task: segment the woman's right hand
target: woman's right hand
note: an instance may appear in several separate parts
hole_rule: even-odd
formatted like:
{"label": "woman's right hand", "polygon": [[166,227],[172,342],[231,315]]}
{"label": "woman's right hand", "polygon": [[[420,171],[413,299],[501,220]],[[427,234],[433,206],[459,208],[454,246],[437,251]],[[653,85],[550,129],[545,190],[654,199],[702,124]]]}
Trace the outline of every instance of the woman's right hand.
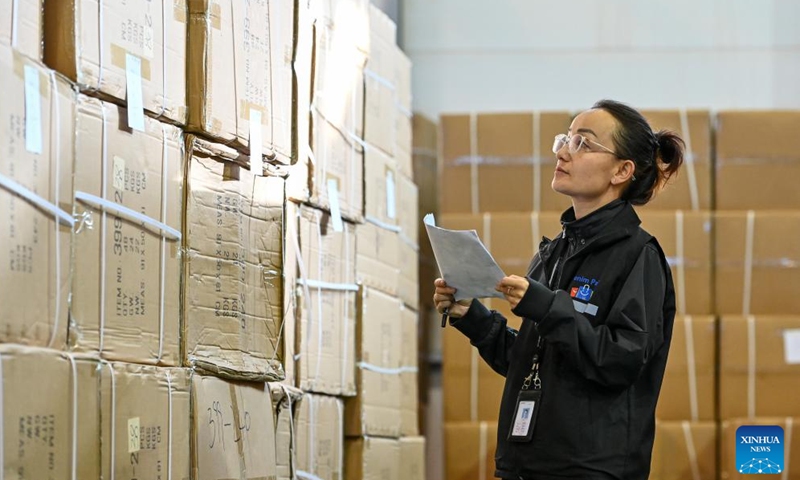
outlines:
{"label": "woman's right hand", "polygon": [[459,318],[466,314],[473,299],[463,299],[456,302],[454,296],[456,289],[448,286],[442,278],[437,278],[434,283],[435,289],[433,300],[437,310],[442,315],[445,309],[448,309],[448,315],[453,318]]}

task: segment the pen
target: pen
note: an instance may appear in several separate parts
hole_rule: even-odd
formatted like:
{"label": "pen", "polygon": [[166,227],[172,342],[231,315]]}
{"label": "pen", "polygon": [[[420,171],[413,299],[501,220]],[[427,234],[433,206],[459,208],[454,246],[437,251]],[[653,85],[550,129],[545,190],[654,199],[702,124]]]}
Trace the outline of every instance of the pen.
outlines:
{"label": "pen", "polygon": [[445,328],[447,323],[447,319],[449,315],[449,312],[447,308],[445,308],[442,314],[441,324],[441,328]]}

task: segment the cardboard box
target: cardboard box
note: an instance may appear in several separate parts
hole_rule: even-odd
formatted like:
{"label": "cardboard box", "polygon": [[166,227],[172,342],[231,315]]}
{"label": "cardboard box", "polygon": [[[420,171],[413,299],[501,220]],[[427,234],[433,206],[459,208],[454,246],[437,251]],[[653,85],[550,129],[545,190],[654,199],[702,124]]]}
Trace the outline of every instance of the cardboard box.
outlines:
{"label": "cardboard box", "polygon": [[716,422],[660,421],[656,423],[656,434],[653,447],[650,474],[649,478],[653,480],[683,480],[687,479],[714,480],[717,474],[717,426]]}
{"label": "cardboard box", "polygon": [[42,28],[42,12],[43,6],[41,1],[31,1],[19,2],[11,0],[0,1],[0,16],[3,20],[0,24],[0,45],[9,46],[33,60],[42,61],[42,41],[43,37]]}
{"label": "cardboard box", "polygon": [[755,317],[723,316],[720,320],[720,419],[741,417],[800,416],[800,404],[795,400],[800,394],[800,385],[797,381],[800,370],[800,353],[796,340],[800,334],[800,316],[776,316],[760,315]]}
{"label": "cardboard box", "polygon": [[[552,150],[554,136],[568,131],[572,117],[569,112],[521,113],[457,115],[444,115],[440,116],[442,159],[439,181],[439,205],[441,213],[526,212],[533,211],[563,211],[571,205],[569,197],[553,191],[551,187],[555,165],[555,155]],[[514,201],[500,192],[514,192]]]}
{"label": "cardboard box", "polygon": [[421,228],[420,222],[425,214],[420,214],[420,206],[419,189],[413,179],[403,174],[399,174],[397,180],[397,204],[398,224],[401,233],[405,241],[416,248],[419,243],[420,228]]}
{"label": "cardboard box", "polygon": [[[720,480],[738,480],[753,478],[749,473],[740,473],[740,469],[746,471],[747,464],[742,464],[737,458],[737,429],[744,425],[777,425],[784,429],[784,458],[780,476],[781,480],[800,480],[800,470],[797,466],[800,462],[800,445],[796,440],[800,434],[800,418],[794,417],[759,417],[757,418],[742,418],[726,420],[721,422],[720,439]],[[745,461],[764,456],[763,454],[753,453],[752,457],[748,457]],[[778,478],[777,474],[772,478]]]}
{"label": "cardboard box", "polygon": [[230,145],[250,155],[251,151],[250,138],[259,130],[260,147],[267,160],[287,165],[295,158],[292,133],[294,93],[292,75],[295,3],[275,0],[263,0],[256,2],[240,2],[232,0],[188,1],[189,15],[188,40],[188,91],[189,105],[188,130],[206,135],[221,143]]}
{"label": "cardboard box", "polygon": [[404,335],[401,312],[402,302],[396,298],[368,288],[361,288],[357,305],[359,313],[356,331],[357,338],[356,347],[358,362],[357,379],[358,395],[345,401],[345,435],[350,436],[368,436],[399,437],[401,433],[401,411],[403,395],[400,375]]}
{"label": "cardboard box", "polygon": [[276,450],[277,480],[291,480],[295,478],[297,463],[296,450],[295,445],[297,440],[295,426],[296,418],[304,393],[300,390],[281,383],[270,383],[269,387],[272,398],[275,428]]}
{"label": "cardboard box", "polygon": [[397,108],[396,121],[396,138],[397,142],[395,153],[399,172],[407,177],[413,177],[414,171],[412,154],[413,150],[412,99],[411,86],[412,78],[412,62],[404,53],[402,49],[395,45],[393,49],[395,53],[394,65],[395,69],[395,87]]}
{"label": "cardboard box", "polygon": [[[800,174],[800,155],[792,140],[800,120],[800,111],[723,111],[717,113],[716,140],[716,208],[721,210],[766,209],[800,209],[800,197],[795,180]],[[754,188],[754,179],[758,179],[757,188]]]}
{"label": "cardboard box", "polygon": [[419,419],[418,415],[419,407],[418,362],[419,349],[418,344],[418,333],[419,313],[404,306],[400,310],[402,331],[401,338],[400,376],[401,386],[401,420],[400,433],[402,437],[411,437],[419,435]]}
{"label": "cardboard box", "polygon": [[[77,83],[81,89],[110,97],[117,103],[123,104],[140,95],[143,106],[150,114],[166,121],[182,124],[186,122],[186,35],[186,1],[176,1],[164,5],[160,2],[117,2],[109,0],[54,0],[45,2],[44,19],[44,62]],[[133,94],[128,91],[128,85],[141,84],[141,90]]]}
{"label": "cardboard box", "polygon": [[[5,90],[4,99],[0,104],[0,178],[0,254],[0,303],[4,310],[0,325],[0,341],[62,349],[66,348],[68,313],[70,243],[72,216],[72,178],[74,151],[75,96],[67,81],[3,45],[0,49],[0,82]],[[39,104],[39,110],[26,116],[26,97]],[[26,136],[26,118],[32,119],[27,130],[31,135]],[[33,197],[25,198],[22,193],[28,191]],[[39,85],[26,88],[26,83]]]}
{"label": "cardboard box", "polygon": [[369,54],[364,71],[365,99],[364,139],[370,146],[381,150],[392,158],[396,157],[397,133],[397,125],[396,72],[394,64],[397,57],[396,50],[396,26],[393,20],[376,6],[370,3],[369,8],[369,23],[370,37]]}
{"label": "cardboard box", "polygon": [[656,410],[656,417],[661,420],[715,421],[716,417],[716,361],[717,357],[716,346],[716,319],[712,316],[686,316],[678,315],[675,319],[669,356]]}
{"label": "cardboard box", "polygon": [[300,406],[297,424],[297,456],[298,466],[297,471],[298,477],[307,478],[311,475],[320,478],[338,480],[343,479],[344,437],[344,407],[341,399],[324,395],[306,394]]}
{"label": "cardboard box", "polygon": [[449,480],[469,480],[494,478],[495,466],[494,458],[497,442],[497,422],[460,422],[458,423],[446,423],[444,428],[445,454],[445,477]]}
{"label": "cardboard box", "polygon": [[715,211],[715,268],[716,314],[782,314],[800,311],[800,298],[792,287],[800,281],[800,243],[794,240],[800,236],[800,210],[786,211]]}
{"label": "cardboard box", "polygon": [[410,245],[402,235],[399,244],[399,258],[398,263],[400,267],[400,276],[398,280],[398,295],[406,306],[415,310],[419,309],[419,265],[417,260],[418,252],[414,245]]}
{"label": "cardboard box", "polygon": [[[330,214],[304,206],[298,208],[297,213],[288,215],[299,233],[300,259],[296,276],[296,296],[294,300],[296,337],[295,342],[295,372],[298,387],[306,391],[336,395],[351,396],[356,394],[355,376],[356,298],[358,287],[355,283],[356,238],[354,225],[344,222],[342,232],[335,231]],[[295,231],[286,230],[288,235]]]}
{"label": "cardboard box", "polygon": [[254,380],[280,380],[283,376],[278,342],[283,319],[282,298],[284,179],[277,177],[260,177],[230,160],[238,155],[229,148],[189,135],[186,140],[186,155],[187,163],[185,200],[186,208],[184,248],[186,252],[183,295],[186,314],[183,337],[187,362],[203,370],[235,379]]}
{"label": "cardboard box", "polygon": [[214,377],[194,375],[192,379],[192,477],[201,480],[210,480],[240,478],[273,478],[277,473],[276,465],[275,428],[270,391],[266,383],[247,382],[230,382]]}
{"label": "cardboard box", "polygon": [[57,480],[68,480],[74,478],[100,478],[99,463],[100,446],[96,362],[72,359],[68,354],[48,350],[4,344],[0,348],[0,370],[3,395],[2,409],[4,453],[0,468],[17,478],[47,478]]}
{"label": "cardboard box", "polygon": [[72,290],[69,342],[75,352],[97,353],[112,360],[175,366],[180,364],[180,291],[183,157],[182,152],[182,132],[177,128],[145,117],[145,132],[129,130],[125,125],[126,112],[124,108],[80,94],[78,98],[75,137],[74,215],[77,220],[73,235]]}
{"label": "cardboard box", "polygon": [[713,296],[712,251],[712,213],[708,211],[696,212],[678,211],[662,211],[652,210],[648,207],[636,210],[642,222],[641,227],[656,237],[663,250],[671,267],[676,296],[676,306],[678,314],[687,314],[706,315],[714,313]]}
{"label": "cardboard box", "polygon": [[387,229],[370,222],[355,226],[357,239],[356,278],[358,283],[397,297],[400,280],[401,241],[398,232],[394,229]]}
{"label": "cardboard box", "polygon": [[400,203],[402,192],[398,191],[400,186],[394,158],[376,149],[372,148],[366,151],[364,170],[365,220],[389,229],[398,229],[398,219],[402,214],[400,209],[404,206]]}
{"label": "cardboard box", "polygon": [[670,180],[665,189],[658,193],[646,208],[650,210],[662,209],[667,210],[679,209],[690,210],[708,210],[712,209],[713,175],[712,171],[711,124],[710,112],[706,110],[645,110],[641,112],[650,124],[653,131],[668,130],[675,132],[684,140],[686,147],[683,165],[676,177]]}
{"label": "cardboard box", "polygon": [[295,76],[297,92],[310,92],[310,95],[299,94],[297,104],[297,130],[299,158],[288,176],[287,193],[292,200],[309,203],[316,207],[330,211],[338,204],[342,216],[354,222],[363,222],[364,191],[363,187],[364,153],[363,145],[364,105],[364,85],[363,70],[369,49],[368,0],[345,0],[334,2],[313,0],[301,3],[298,10]]}
{"label": "cardboard box", "polygon": [[[168,368],[118,363],[103,363],[97,368],[99,381],[95,387],[99,390],[101,411],[95,413],[100,419],[100,445],[102,478],[189,478],[191,465],[190,458],[190,415],[189,370],[181,368]],[[81,399],[92,396],[92,385],[87,385],[87,389],[82,392]],[[202,421],[205,430],[206,414],[203,410]]]}
{"label": "cardboard box", "polygon": [[412,437],[404,437],[400,439],[400,473],[399,478],[405,480],[425,480],[426,476],[426,441],[425,437],[414,436]]}
{"label": "cardboard box", "polygon": [[401,458],[400,440],[371,437],[359,437],[352,439],[348,439],[345,443],[345,472],[349,480],[369,480],[373,479],[390,480],[400,480],[405,478],[400,476]]}

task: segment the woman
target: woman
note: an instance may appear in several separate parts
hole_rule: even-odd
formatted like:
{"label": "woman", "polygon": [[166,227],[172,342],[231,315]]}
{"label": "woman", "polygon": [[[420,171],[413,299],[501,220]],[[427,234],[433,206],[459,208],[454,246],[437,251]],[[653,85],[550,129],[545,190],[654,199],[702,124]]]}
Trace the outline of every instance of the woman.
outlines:
{"label": "woman", "polygon": [[671,131],[654,132],[641,114],[629,106],[605,99],[574,118],[568,133],[556,136],[553,150],[558,157],[551,188],[571,198],[573,206],[561,215],[563,230],[554,240],[543,239],[525,277],[507,276],[496,286],[522,321],[519,332],[507,327],[505,317],[475,300],[454,301],[455,290],[440,279],[435,280],[434,301],[440,314],[447,311],[452,325],[467,336],[487,363],[506,379],[499,415],[495,473],[500,478],[520,480],[581,479],[647,479],[655,430],[655,409],[669,350],[675,310],[674,290],[670,270],[657,240],[643,230],[632,205],[645,205],[683,163],[683,141]]}

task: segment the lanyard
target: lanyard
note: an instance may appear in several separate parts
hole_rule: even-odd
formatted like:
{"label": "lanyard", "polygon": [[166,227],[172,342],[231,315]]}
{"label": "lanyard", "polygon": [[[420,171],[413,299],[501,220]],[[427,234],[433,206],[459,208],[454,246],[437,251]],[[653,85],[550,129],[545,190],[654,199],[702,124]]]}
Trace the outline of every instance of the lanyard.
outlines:
{"label": "lanyard", "polygon": [[542,384],[539,374],[540,356],[542,352],[542,340],[540,335],[538,338],[536,347],[534,351],[532,366],[530,371],[523,381],[522,390],[529,390],[532,384],[534,390],[541,390]]}

